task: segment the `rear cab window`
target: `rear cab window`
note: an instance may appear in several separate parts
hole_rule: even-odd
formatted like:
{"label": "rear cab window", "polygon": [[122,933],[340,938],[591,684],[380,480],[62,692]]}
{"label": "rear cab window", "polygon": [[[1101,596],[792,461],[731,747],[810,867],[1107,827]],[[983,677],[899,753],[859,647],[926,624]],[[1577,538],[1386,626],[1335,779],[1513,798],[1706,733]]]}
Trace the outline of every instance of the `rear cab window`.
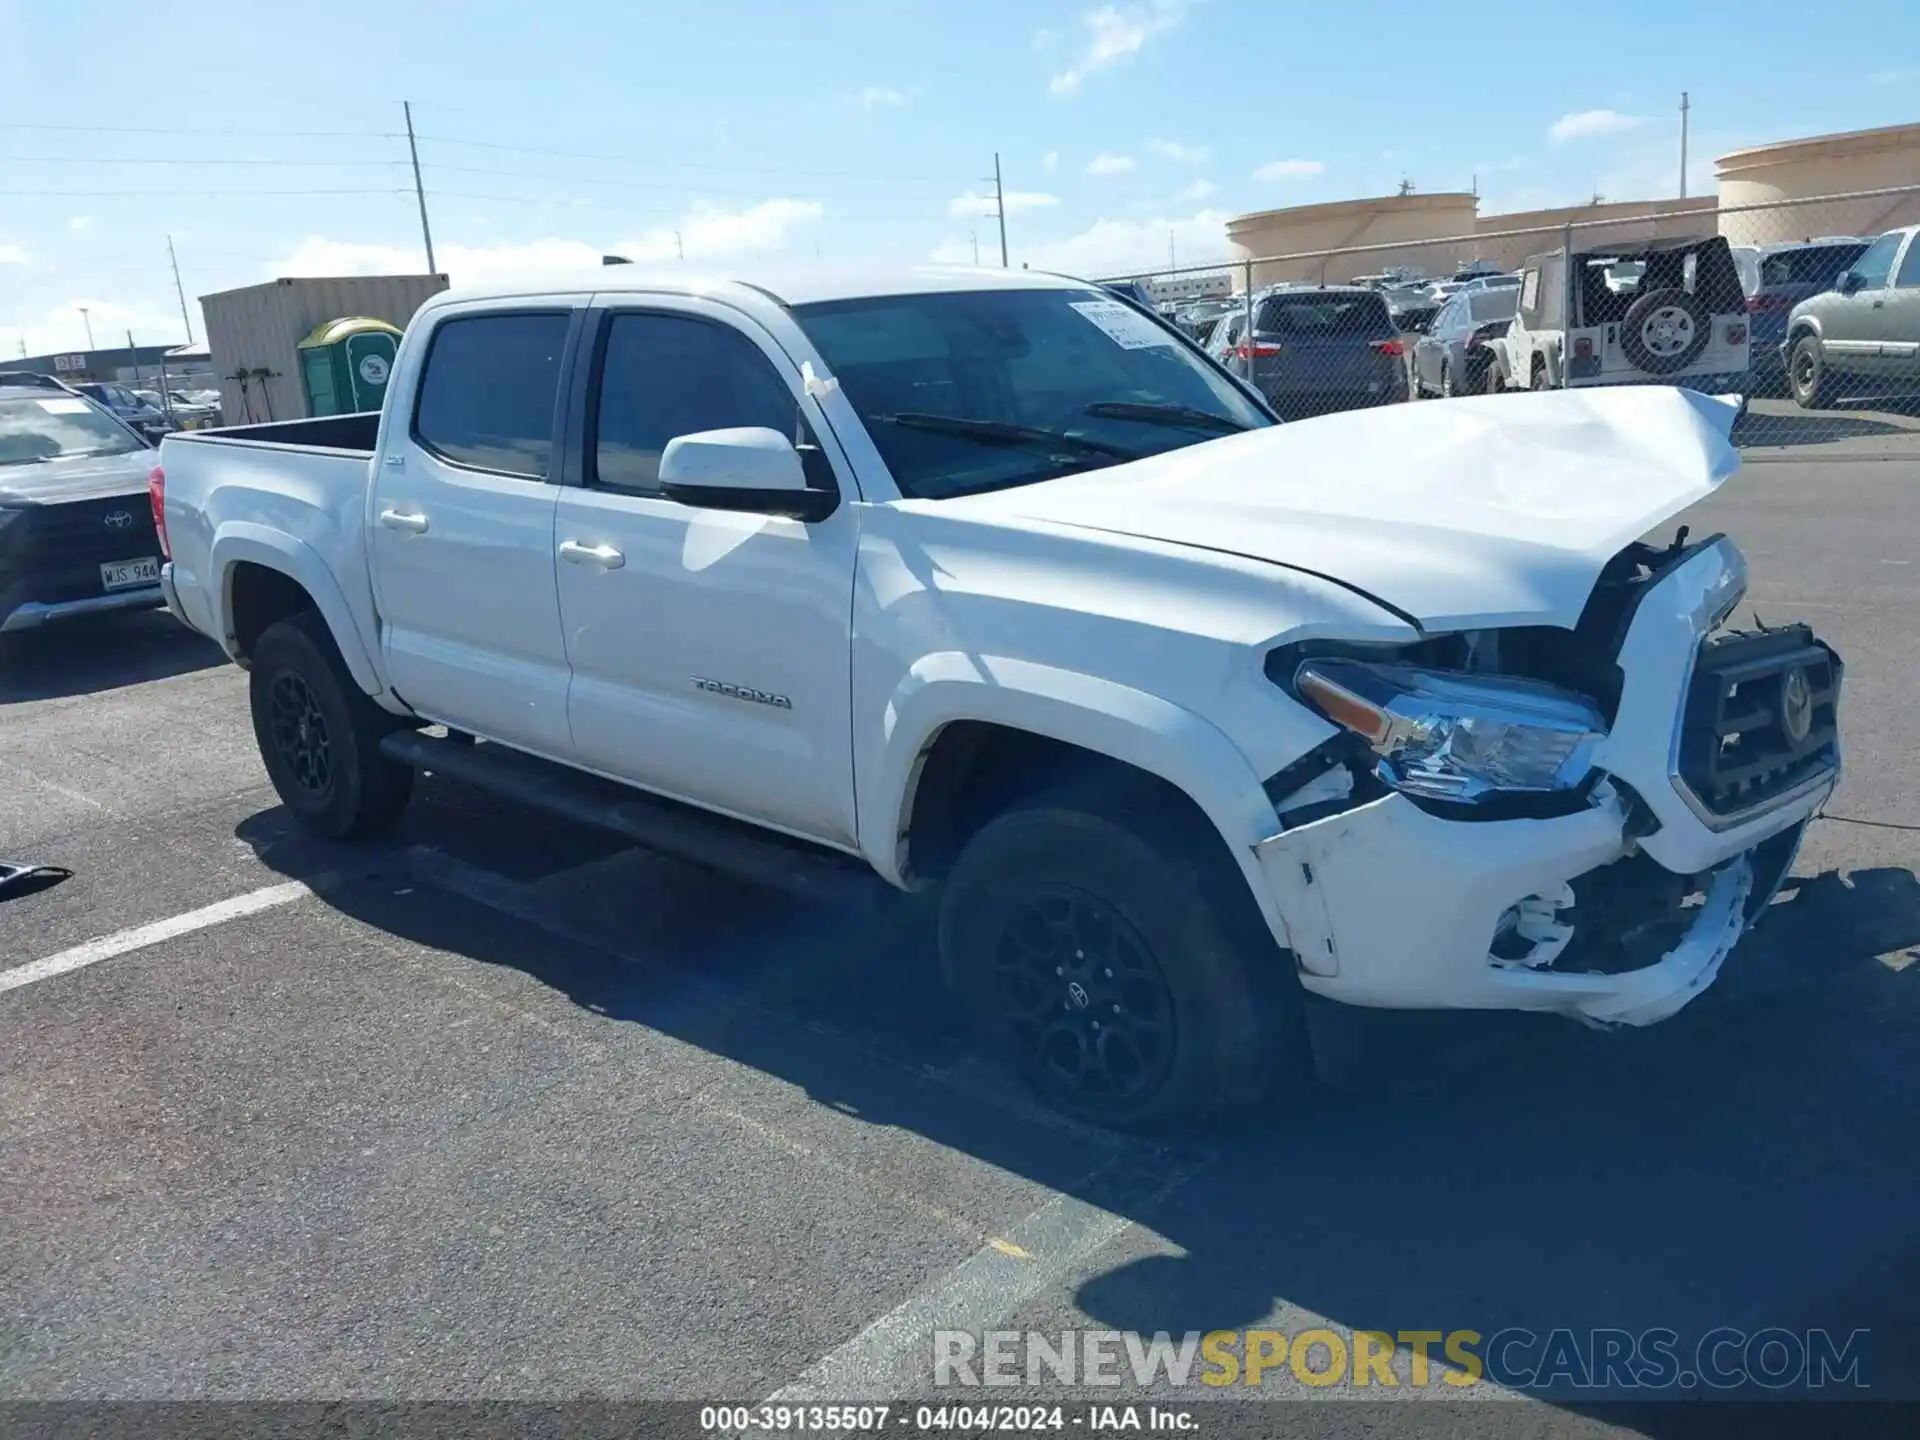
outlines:
{"label": "rear cab window", "polygon": [[1255,333],[1323,337],[1349,336],[1390,337],[1397,333],[1385,301],[1375,292],[1304,292],[1299,294],[1270,297],[1262,302],[1256,316]]}
{"label": "rear cab window", "polygon": [[560,370],[571,322],[568,310],[495,312],[456,316],[435,327],[416,397],[412,428],[412,440],[441,460],[467,468],[518,478],[546,481],[551,475]]}

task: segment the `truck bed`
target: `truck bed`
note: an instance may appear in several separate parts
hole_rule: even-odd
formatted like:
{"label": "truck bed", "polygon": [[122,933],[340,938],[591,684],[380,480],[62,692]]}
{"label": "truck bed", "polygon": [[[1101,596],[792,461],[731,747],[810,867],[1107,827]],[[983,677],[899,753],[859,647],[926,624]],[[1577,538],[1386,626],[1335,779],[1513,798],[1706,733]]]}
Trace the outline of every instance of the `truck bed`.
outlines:
{"label": "truck bed", "polygon": [[350,453],[365,458],[372,455],[376,447],[380,417],[379,410],[353,414],[181,432],[170,435],[167,439],[205,442]]}

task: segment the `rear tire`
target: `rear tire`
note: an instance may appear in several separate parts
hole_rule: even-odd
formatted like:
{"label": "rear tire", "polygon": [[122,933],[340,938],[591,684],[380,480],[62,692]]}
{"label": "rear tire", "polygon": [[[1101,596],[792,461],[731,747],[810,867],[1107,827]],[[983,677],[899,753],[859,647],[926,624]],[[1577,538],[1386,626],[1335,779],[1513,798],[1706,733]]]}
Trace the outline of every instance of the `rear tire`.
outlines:
{"label": "rear tire", "polygon": [[1280,1079],[1305,1075],[1308,1055],[1299,985],[1288,955],[1274,944],[1239,874],[1210,831],[1201,837],[1187,817],[1114,802],[1110,789],[1099,799],[1064,793],[1022,803],[987,823],[964,849],[940,902],[940,946],[947,973],[991,1045],[1054,1107],[1094,1124],[1146,1131],[1249,1103]]}
{"label": "rear tire", "polygon": [[388,759],[378,750],[381,739],[403,723],[380,709],[353,681],[321,616],[308,610],[271,625],[254,645],[250,661],[250,705],[256,741],[274,788],[299,823],[311,833],[332,841],[371,835],[391,827],[411,799],[412,767]]}
{"label": "rear tire", "polygon": [[1788,377],[1790,390],[1797,406],[1808,410],[1826,408],[1838,398],[1832,373],[1825,364],[1823,347],[1817,336],[1806,335],[1796,342],[1791,353]]}

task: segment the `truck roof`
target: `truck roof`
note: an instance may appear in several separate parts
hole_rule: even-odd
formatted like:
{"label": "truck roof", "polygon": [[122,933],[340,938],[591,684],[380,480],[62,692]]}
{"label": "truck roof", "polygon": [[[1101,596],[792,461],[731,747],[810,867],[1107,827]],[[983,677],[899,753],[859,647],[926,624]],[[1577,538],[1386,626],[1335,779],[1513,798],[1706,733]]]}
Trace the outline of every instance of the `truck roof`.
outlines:
{"label": "truck roof", "polygon": [[976,266],[813,266],[745,263],[737,266],[704,266],[680,262],[621,263],[512,281],[453,288],[429,299],[421,308],[427,311],[473,299],[584,293],[637,293],[718,294],[744,290],[772,296],[788,305],[901,294],[1026,289],[1097,289],[1093,282],[1045,272]]}

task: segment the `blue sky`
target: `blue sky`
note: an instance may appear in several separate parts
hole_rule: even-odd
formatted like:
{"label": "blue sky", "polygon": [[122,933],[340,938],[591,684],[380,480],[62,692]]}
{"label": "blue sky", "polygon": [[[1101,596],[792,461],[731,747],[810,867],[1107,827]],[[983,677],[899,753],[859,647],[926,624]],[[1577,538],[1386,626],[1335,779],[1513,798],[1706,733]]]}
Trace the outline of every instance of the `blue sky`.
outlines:
{"label": "blue sky", "polygon": [[885,259],[998,260],[997,231],[981,205],[996,149],[1003,157],[1013,261],[1090,273],[1163,264],[1170,242],[1182,265],[1225,255],[1224,218],[1247,210],[1389,192],[1404,178],[1423,190],[1466,188],[1477,174],[1483,213],[1590,198],[1638,199],[1675,192],[1679,92],[1692,94],[1692,192],[1711,191],[1714,155],[1780,138],[1920,120],[1920,7],[1895,0],[1615,0],[1597,7],[1484,0],[1472,5],[1271,0],[571,0],[318,6],[267,0],[237,8],[0,0],[0,354],[79,346],[85,304],[97,338],[181,339],[165,248],[172,233],[189,297],[278,275],[424,269],[399,102],[413,101],[439,263],[458,282],[602,253],[733,261],[773,253],[836,261]]}

